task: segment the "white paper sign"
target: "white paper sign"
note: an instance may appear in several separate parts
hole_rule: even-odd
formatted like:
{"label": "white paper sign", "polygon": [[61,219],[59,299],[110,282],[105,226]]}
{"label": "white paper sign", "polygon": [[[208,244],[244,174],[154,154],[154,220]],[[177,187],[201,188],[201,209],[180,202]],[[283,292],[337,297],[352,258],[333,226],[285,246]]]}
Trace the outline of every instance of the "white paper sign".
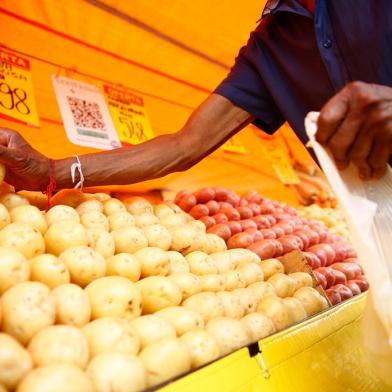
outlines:
{"label": "white paper sign", "polygon": [[121,146],[117,133],[114,126],[105,100],[99,89],[96,86],[73,79],[52,75],[52,80],[56,97],[62,117],[67,136],[72,143],[77,145],[107,150],[117,148]]}

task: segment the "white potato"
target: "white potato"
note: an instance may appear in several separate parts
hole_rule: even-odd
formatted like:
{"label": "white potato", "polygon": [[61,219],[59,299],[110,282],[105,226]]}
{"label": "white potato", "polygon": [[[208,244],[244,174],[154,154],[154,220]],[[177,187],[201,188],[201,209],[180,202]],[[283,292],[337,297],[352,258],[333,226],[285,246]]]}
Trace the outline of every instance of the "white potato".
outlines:
{"label": "white potato", "polygon": [[103,204],[103,211],[106,216],[109,216],[114,213],[124,211],[122,212],[126,212],[126,208],[124,204],[119,200],[114,198],[110,198],[110,199],[104,201]]}
{"label": "white potato", "polygon": [[204,365],[217,359],[220,355],[220,349],[218,344],[214,337],[208,332],[202,329],[194,329],[189,331],[182,335],[180,339],[186,344],[189,350],[191,357],[191,365],[194,369]]}
{"label": "white potato", "polygon": [[85,228],[78,222],[70,220],[65,220],[63,221],[59,221],[51,225],[46,232],[44,237],[46,245],[46,249],[47,253],[51,253],[57,256],[61,254],[65,250],[72,247],[81,246],[88,246],[88,237]]}
{"label": "white potato", "polygon": [[269,336],[275,332],[275,327],[271,319],[268,318],[265,314],[254,312],[255,313],[250,313],[245,316],[240,320],[241,322],[247,330],[250,337],[250,342],[256,342],[265,337]]}
{"label": "white potato", "polygon": [[210,257],[213,261],[219,273],[223,273],[229,271],[234,270],[234,263],[231,257],[231,254],[226,251],[218,251],[220,252],[216,252],[209,254]]}
{"label": "white potato", "polygon": [[67,267],[63,261],[57,257],[51,254],[41,254],[29,260],[30,267],[31,271],[31,281],[38,281],[43,283],[52,289],[62,284],[69,283],[70,281],[70,274]]}
{"label": "white potato", "polygon": [[218,292],[224,290],[225,288],[225,278],[222,276],[218,274],[209,274],[205,275],[200,275],[200,279],[202,286],[202,291]]}
{"label": "white potato", "polygon": [[267,282],[255,282],[248,286],[249,291],[250,289],[258,302],[262,299],[270,296],[275,297],[277,296],[274,286],[271,283]]}
{"label": "white potato", "polygon": [[224,312],[224,308],[223,304],[221,300],[215,293],[209,292],[202,292],[189,297],[183,301],[183,306],[191,309],[197,312],[202,316],[205,323],[212,319],[218,317],[223,316]]}
{"label": "white potato", "polygon": [[162,309],[154,314],[164,319],[172,325],[175,329],[177,336],[180,336],[189,331],[198,328],[204,328],[204,323],[203,319],[200,314],[195,311],[194,310],[179,306],[173,306]]}
{"label": "white potato", "polygon": [[93,381],[96,392],[133,392],[145,390],[146,385],[146,374],[143,363],[136,355],[114,352],[112,353],[101,353],[92,359],[86,369],[86,373]]}
{"label": "white potato", "polygon": [[313,287],[313,282],[312,278],[310,274],[305,272],[293,272],[295,273],[290,273],[289,275],[293,280],[294,278],[294,291],[297,291],[299,288],[304,287]]}
{"label": "white potato", "polygon": [[109,227],[111,231],[125,227],[135,226],[135,219],[131,214],[126,211],[118,211],[113,213],[108,216]]}
{"label": "white potato", "polygon": [[268,259],[260,261],[260,265],[263,271],[264,275],[264,279],[267,280],[273,275],[279,273],[284,273],[284,268],[283,264],[277,259],[273,258],[272,259]]}
{"label": "white potato", "polygon": [[142,228],[144,234],[148,241],[148,246],[153,247],[158,247],[164,250],[169,250],[171,245],[172,240],[171,235],[167,228],[161,225],[157,224],[152,224],[154,225],[149,225]]}
{"label": "white potato", "polygon": [[141,249],[134,253],[134,257],[140,262],[141,266],[141,277],[156,276],[156,275],[165,276],[169,274],[170,269],[169,258],[166,252],[159,248],[155,247],[148,247]]}
{"label": "white potato", "polygon": [[217,274],[218,270],[213,261],[208,254],[200,251],[195,251],[186,255],[186,259],[189,265],[191,272],[197,275]]}
{"label": "white potato", "polygon": [[24,255],[16,249],[0,247],[0,296],[8,289],[16,284],[29,280],[30,274],[30,266]]}
{"label": "white potato", "polygon": [[106,274],[109,276],[114,275],[122,276],[129,279],[134,282],[138,281],[141,275],[141,264],[139,260],[134,256],[128,253],[120,253],[110,257],[106,260],[107,268]]}
{"label": "white potato", "polygon": [[253,263],[258,264],[260,263],[260,259],[258,255],[257,255],[253,252],[247,249],[237,248],[235,249],[231,249],[227,250],[227,253],[231,259],[233,263],[235,268],[240,266],[244,264]]}
{"label": "white potato", "polygon": [[0,198],[0,203],[1,203],[10,211],[14,208],[23,205],[28,205],[30,204],[28,200],[23,196],[19,195],[15,193],[5,193],[7,194],[3,194]]}
{"label": "white potato", "polygon": [[242,288],[232,291],[233,294],[237,296],[245,314],[251,313],[256,311],[258,303],[258,299],[252,290],[251,290],[247,288]]}
{"label": "white potato", "polygon": [[271,319],[277,331],[279,331],[289,326],[292,322],[289,311],[283,302],[281,298],[277,297],[269,297],[262,299],[259,303],[257,308],[257,312],[264,314]]}
{"label": "white potato", "polygon": [[69,206],[63,205],[56,205],[49,209],[50,210],[46,212],[46,219],[49,226],[60,221],[65,221],[72,220],[70,221],[80,222],[80,220],[79,215],[75,209]]}
{"label": "white potato", "polygon": [[[166,215],[159,219],[159,223],[164,226],[168,228],[169,230],[173,227],[182,226],[180,227],[186,228],[185,223],[186,221],[184,216],[180,214],[174,214],[172,215]],[[190,227],[187,228],[193,232],[194,232],[194,228]],[[172,249],[175,250],[177,249]]]}
{"label": "white potato", "polygon": [[189,297],[202,291],[202,284],[200,279],[198,276],[191,273],[183,272],[185,273],[175,273],[167,277],[179,286],[182,292],[182,298],[185,299]]}
{"label": "white potato", "polygon": [[228,354],[236,350],[245,346],[249,343],[250,338],[247,330],[239,320],[233,319],[226,317],[219,317],[209,321],[206,326],[206,331],[212,335],[216,341],[220,349],[220,355],[223,356]]}
{"label": "white potato", "polygon": [[14,222],[4,227],[0,232],[0,246],[10,248],[14,248],[18,250],[28,259],[45,252],[45,242],[39,230],[33,227],[28,224],[19,222]]}
{"label": "white potato", "polygon": [[78,205],[76,209],[79,215],[83,215],[90,212],[103,212],[103,206],[102,202],[94,198],[94,199],[87,200]]}
{"label": "white potato", "polygon": [[[175,224],[177,225],[169,226],[165,225],[168,229],[171,235],[172,241],[171,246],[171,250],[181,252],[185,251],[190,248],[193,243],[195,234],[195,230],[191,227],[185,226],[182,224]],[[169,215],[164,218],[171,217],[173,216]],[[173,217],[177,217],[174,214]],[[161,222],[162,225],[162,219]]]}
{"label": "white potato", "polygon": [[240,300],[239,296],[230,292],[224,291],[223,291],[216,293],[219,298],[220,298],[224,308],[224,316],[236,319],[240,319],[244,315],[245,311],[240,302]]}
{"label": "white potato", "polygon": [[282,298],[289,297],[293,295],[295,290],[295,283],[294,279],[287,275],[282,273],[277,273],[268,278],[268,282],[272,284],[274,287],[275,291],[278,296]]}
{"label": "white potato", "polygon": [[25,345],[33,336],[42,329],[53,324],[55,320],[55,301],[54,297],[47,286],[39,282],[22,282],[12,287],[4,293],[1,298],[3,315],[2,327],[3,331],[15,337],[20,342]]}
{"label": "white potato", "polygon": [[172,215],[176,213],[166,204],[158,204],[153,206],[154,213],[159,219],[165,216],[166,215]]}
{"label": "white potato", "polygon": [[55,288],[52,292],[55,299],[56,309],[56,323],[76,326],[80,327],[86,324],[90,321],[91,313],[91,307],[89,298],[86,292],[80,287],[71,283],[66,283]]}
{"label": "white potato", "polygon": [[135,196],[136,197],[131,197],[124,200],[124,204],[129,212],[133,215],[136,216],[144,214],[153,214],[153,208],[150,202],[147,200],[141,197]]}
{"label": "white potato", "polygon": [[151,344],[144,349],[139,356],[143,363],[147,373],[147,386],[151,387],[184,373],[190,370],[191,366],[191,357],[187,345],[178,338],[169,338],[171,337],[161,339]]}
{"label": "white potato", "polygon": [[97,200],[101,202],[103,202],[110,199],[111,198],[109,194],[101,192],[96,192],[98,193],[92,193],[91,195]]}
{"label": "white potato", "polygon": [[205,252],[209,254],[223,251],[227,250],[227,246],[225,241],[220,237],[212,233],[208,233],[206,234],[208,245],[208,251]]}
{"label": "white potato", "polygon": [[287,297],[282,300],[284,304],[287,308],[291,318],[292,322],[295,323],[304,320],[307,316],[307,314],[304,307],[299,299],[292,297]]}
{"label": "white potato", "polygon": [[78,366],[83,369],[86,366],[89,359],[89,350],[87,341],[83,334],[77,327],[66,325],[55,325],[46,328],[38,332],[31,340],[28,346],[28,350],[35,366],[41,366],[56,363],[68,363]]}
{"label": "white potato", "polygon": [[204,233],[206,232],[206,227],[203,222],[202,222],[198,220],[192,220],[188,222],[185,224],[195,229]]}
{"label": "white potato", "polygon": [[4,205],[0,203],[0,230],[11,222],[11,218],[9,213],[7,209]]}
{"label": "white potato", "polygon": [[80,368],[74,365],[63,363],[57,363],[36,368],[27,375],[18,386],[17,392],[71,392],[96,392],[92,381]]}
{"label": "white potato", "polygon": [[176,337],[176,331],[174,327],[165,319],[154,314],[155,315],[146,315],[139,317],[132,321],[131,321],[130,325],[135,331],[138,337],[140,342],[140,346],[141,350],[148,345],[156,341],[165,337]]}
{"label": "white potato", "polygon": [[103,317],[90,322],[84,326],[81,330],[87,340],[91,358],[101,353],[108,352],[117,352],[127,354],[138,354],[140,347],[140,343],[136,332],[127,320],[115,317]]}
{"label": "white potato", "polygon": [[180,287],[169,278],[160,276],[151,276],[137,282],[136,286],[140,289],[142,297],[142,304],[143,314],[150,314],[170,306],[175,306],[180,304],[182,299],[182,292]]}
{"label": "white potato", "polygon": [[110,233],[104,229],[98,228],[90,228],[86,230],[88,241],[88,245],[93,249],[100,254],[105,258],[112,257],[115,253],[115,245],[114,240]]}
{"label": "white potato", "polygon": [[122,317],[128,320],[131,320],[141,315],[141,292],[131,281],[123,277],[117,276],[107,276],[95,280],[88,284],[85,289],[90,299],[92,311],[92,319],[103,317]]}
{"label": "white potato", "polygon": [[133,253],[140,249],[146,248],[148,245],[148,241],[144,234],[142,230],[136,227],[122,227],[111,232],[115,243],[115,249],[116,253]]}
{"label": "white potato", "polygon": [[176,251],[168,251],[167,253],[169,260],[170,270],[169,274],[184,273],[189,273],[190,271],[188,263],[184,256],[180,253]]}
{"label": "white potato", "polygon": [[10,217],[12,222],[19,222],[28,224],[33,227],[37,228],[43,235],[46,231],[48,226],[44,215],[37,207],[30,205],[24,205],[13,208],[10,212]]}
{"label": "white potato", "polygon": [[89,211],[85,213],[83,213],[80,217],[81,224],[86,228],[100,228],[107,231],[109,230],[109,223],[107,217],[101,212],[96,210],[94,211]]}
{"label": "white potato", "polygon": [[231,291],[235,289],[245,287],[246,285],[245,279],[244,279],[243,275],[241,275],[239,271],[231,270],[229,270],[222,273],[221,274],[224,280],[224,290],[229,291]]}
{"label": "white potato", "polygon": [[156,216],[151,213],[142,213],[144,214],[136,215],[135,218],[135,223],[137,227],[142,228],[149,226],[154,225],[159,223],[159,220]]}
{"label": "white potato", "polygon": [[105,275],[106,271],[106,263],[101,254],[86,246],[76,246],[68,249],[61,253],[59,257],[65,264],[69,270],[72,282],[84,287],[94,280]]}
{"label": "white potato", "polygon": [[252,262],[244,264],[241,265],[236,269],[241,275],[245,281],[247,287],[251,284],[256,282],[260,282],[264,280],[264,274],[262,269],[260,265]]}
{"label": "white potato", "polygon": [[0,385],[2,385],[9,390],[13,390],[19,382],[32,368],[32,361],[26,349],[15,339],[5,333],[0,333]]}
{"label": "white potato", "polygon": [[325,309],[325,305],[326,301],[317,290],[311,287],[302,287],[295,292],[293,296],[299,300],[302,304],[308,316],[310,316],[324,309]]}

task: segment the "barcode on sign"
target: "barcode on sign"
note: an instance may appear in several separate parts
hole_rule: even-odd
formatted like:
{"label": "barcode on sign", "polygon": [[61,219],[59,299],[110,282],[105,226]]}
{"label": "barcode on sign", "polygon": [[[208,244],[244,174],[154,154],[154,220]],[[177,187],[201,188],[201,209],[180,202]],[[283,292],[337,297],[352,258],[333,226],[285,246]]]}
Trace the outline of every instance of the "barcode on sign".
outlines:
{"label": "barcode on sign", "polygon": [[95,102],[90,102],[86,100],[73,97],[67,95],[67,100],[72,114],[75,125],[77,127],[87,128],[97,130],[104,130],[105,125],[101,111],[99,105]]}

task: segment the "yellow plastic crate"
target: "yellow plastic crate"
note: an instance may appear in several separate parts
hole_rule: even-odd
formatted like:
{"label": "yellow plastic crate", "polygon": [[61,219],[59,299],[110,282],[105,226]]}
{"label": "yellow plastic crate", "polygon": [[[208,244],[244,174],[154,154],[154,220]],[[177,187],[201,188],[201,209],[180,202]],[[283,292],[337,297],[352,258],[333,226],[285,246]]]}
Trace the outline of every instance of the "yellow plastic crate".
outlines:
{"label": "yellow plastic crate", "polygon": [[259,342],[259,354],[256,345],[251,357],[249,348],[242,349],[203,368],[193,372],[165,386],[161,390],[167,392],[251,391],[276,392],[316,391],[321,392],[386,392],[391,390],[376,376],[362,348],[361,339],[361,318],[366,302],[366,294],[362,294],[314,317]]}

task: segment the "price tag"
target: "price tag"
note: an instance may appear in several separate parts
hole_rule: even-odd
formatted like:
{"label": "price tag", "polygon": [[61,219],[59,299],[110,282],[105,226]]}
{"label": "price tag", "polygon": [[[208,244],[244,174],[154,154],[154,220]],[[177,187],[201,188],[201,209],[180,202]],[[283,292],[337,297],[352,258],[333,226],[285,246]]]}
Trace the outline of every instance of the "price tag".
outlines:
{"label": "price tag", "polygon": [[292,166],[289,158],[286,152],[279,148],[274,145],[270,144],[262,147],[262,151],[265,158],[271,163],[274,170],[276,174],[280,181],[284,184],[299,184],[300,181],[297,175]]}
{"label": "price tag", "polygon": [[141,143],[153,138],[154,136],[144,105],[143,98],[125,89],[122,89],[106,85],[103,86],[103,87],[110,112],[120,140],[123,145],[133,145]]}
{"label": "price tag", "polygon": [[248,152],[247,151],[243,145],[239,142],[238,137],[234,136],[231,138],[225,143],[221,146],[221,148],[223,151],[230,152],[238,154],[245,154]]}
{"label": "price tag", "polygon": [[33,86],[29,60],[9,51],[0,49],[0,117],[1,117],[38,127],[39,125],[39,119],[36,107],[33,91]]}

